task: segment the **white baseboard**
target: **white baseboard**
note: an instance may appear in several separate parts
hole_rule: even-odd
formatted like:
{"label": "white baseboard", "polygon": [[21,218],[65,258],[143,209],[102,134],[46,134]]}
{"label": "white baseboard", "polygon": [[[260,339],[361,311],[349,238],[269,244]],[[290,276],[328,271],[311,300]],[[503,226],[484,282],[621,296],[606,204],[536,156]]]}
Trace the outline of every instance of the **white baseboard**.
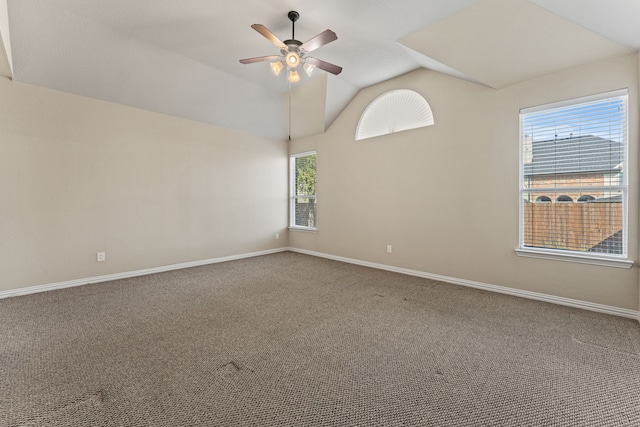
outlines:
{"label": "white baseboard", "polygon": [[419,271],[338,256],[290,247],[275,249],[196,261],[156,267],[145,269],[86,278],[54,283],[0,291],[0,299],[71,287],[104,282],[193,267],[230,261],[289,251],[388,271],[420,277],[484,290],[531,299],[634,319],[640,321],[640,311],[633,310],[556,296],[489,284]]}
{"label": "white baseboard", "polygon": [[287,247],[268,250],[222,257],[190,262],[175,264],[119,273],[105,275],[54,283],[0,291],[0,299],[5,298],[36,293],[65,288],[116,280],[129,278],[175,270],[236,260],[265,255],[288,251]]}
{"label": "white baseboard", "polygon": [[556,296],[512,288],[489,284],[419,271],[359,260],[290,247],[289,251],[330,259],[363,266],[420,277],[489,291],[567,306],[634,319],[640,321],[640,311],[633,310]]}

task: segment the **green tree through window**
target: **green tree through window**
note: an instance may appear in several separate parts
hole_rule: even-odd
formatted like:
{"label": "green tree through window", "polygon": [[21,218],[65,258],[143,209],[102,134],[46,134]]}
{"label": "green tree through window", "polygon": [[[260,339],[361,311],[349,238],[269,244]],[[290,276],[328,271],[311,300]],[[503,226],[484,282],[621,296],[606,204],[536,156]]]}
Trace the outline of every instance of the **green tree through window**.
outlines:
{"label": "green tree through window", "polygon": [[291,156],[292,187],[291,206],[291,226],[296,227],[314,229],[316,228],[316,154],[314,152]]}

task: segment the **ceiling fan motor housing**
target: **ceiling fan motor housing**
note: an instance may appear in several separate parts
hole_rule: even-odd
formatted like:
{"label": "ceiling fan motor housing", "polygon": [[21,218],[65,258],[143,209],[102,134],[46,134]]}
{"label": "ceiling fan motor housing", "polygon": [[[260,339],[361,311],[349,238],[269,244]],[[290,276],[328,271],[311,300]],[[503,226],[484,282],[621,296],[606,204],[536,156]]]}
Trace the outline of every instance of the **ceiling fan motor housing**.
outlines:
{"label": "ceiling fan motor housing", "polygon": [[294,39],[289,39],[282,42],[286,45],[287,45],[288,49],[282,49],[281,51],[284,55],[288,52],[294,51],[302,53],[300,48],[299,50],[299,48],[302,44],[303,43],[299,41]]}

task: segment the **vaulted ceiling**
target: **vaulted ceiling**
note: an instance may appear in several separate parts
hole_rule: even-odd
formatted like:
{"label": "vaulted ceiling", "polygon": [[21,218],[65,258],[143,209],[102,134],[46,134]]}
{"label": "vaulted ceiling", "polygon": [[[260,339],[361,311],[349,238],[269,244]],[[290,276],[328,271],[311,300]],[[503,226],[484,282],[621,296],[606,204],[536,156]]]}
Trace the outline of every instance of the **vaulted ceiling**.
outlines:
{"label": "vaulted ceiling", "polygon": [[[324,132],[360,89],[422,67],[498,89],[545,74],[633,52],[640,48],[640,2],[633,0],[447,0],[324,0],[320,2],[296,0],[179,0],[0,0],[0,74],[16,81],[208,123],[276,139],[295,138]],[[291,9],[301,13],[295,27],[295,37],[303,42],[328,28],[336,32],[339,39],[314,51],[313,56],[344,67],[338,77],[319,70],[290,86],[283,73],[275,77],[267,62],[245,65],[238,63],[241,58],[278,54],[276,47],[249,27],[255,23],[263,24],[282,40],[291,38],[291,23],[286,15]]]}

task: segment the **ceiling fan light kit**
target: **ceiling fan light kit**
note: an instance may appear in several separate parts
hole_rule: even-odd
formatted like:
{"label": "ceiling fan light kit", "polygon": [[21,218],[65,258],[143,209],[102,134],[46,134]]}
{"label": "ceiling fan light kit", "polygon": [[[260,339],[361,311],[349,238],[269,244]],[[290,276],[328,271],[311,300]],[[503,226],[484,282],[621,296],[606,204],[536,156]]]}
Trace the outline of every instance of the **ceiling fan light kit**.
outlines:
{"label": "ceiling fan light kit", "polygon": [[294,68],[298,65],[300,61],[300,57],[299,56],[296,52],[289,52],[286,56],[286,60],[287,64],[290,68]]}
{"label": "ceiling fan light kit", "polygon": [[300,80],[300,76],[299,75],[295,69],[291,69],[289,72],[288,80],[292,83],[295,83],[299,81]]}
{"label": "ceiling fan light kit", "polygon": [[306,75],[310,77],[316,67],[333,74],[338,75],[342,71],[342,67],[311,57],[306,56],[307,53],[338,39],[336,35],[332,30],[326,30],[307,41],[303,43],[295,39],[295,23],[299,18],[299,13],[295,11],[289,11],[288,16],[292,23],[292,38],[284,41],[282,41],[263,25],[254,23],[251,27],[262,35],[280,49],[281,56],[275,55],[243,59],[239,62],[245,64],[266,61],[275,61],[270,64],[273,71],[278,76],[286,64],[288,71],[287,80],[292,83],[296,83],[300,80],[300,76],[296,69],[301,63]]}
{"label": "ceiling fan light kit", "polygon": [[281,72],[284,67],[284,65],[282,61],[278,61],[270,64],[272,69],[276,76]]}
{"label": "ceiling fan light kit", "polygon": [[305,63],[303,66],[304,71],[306,72],[308,76],[312,76],[311,75],[316,67],[314,65],[309,63]]}

